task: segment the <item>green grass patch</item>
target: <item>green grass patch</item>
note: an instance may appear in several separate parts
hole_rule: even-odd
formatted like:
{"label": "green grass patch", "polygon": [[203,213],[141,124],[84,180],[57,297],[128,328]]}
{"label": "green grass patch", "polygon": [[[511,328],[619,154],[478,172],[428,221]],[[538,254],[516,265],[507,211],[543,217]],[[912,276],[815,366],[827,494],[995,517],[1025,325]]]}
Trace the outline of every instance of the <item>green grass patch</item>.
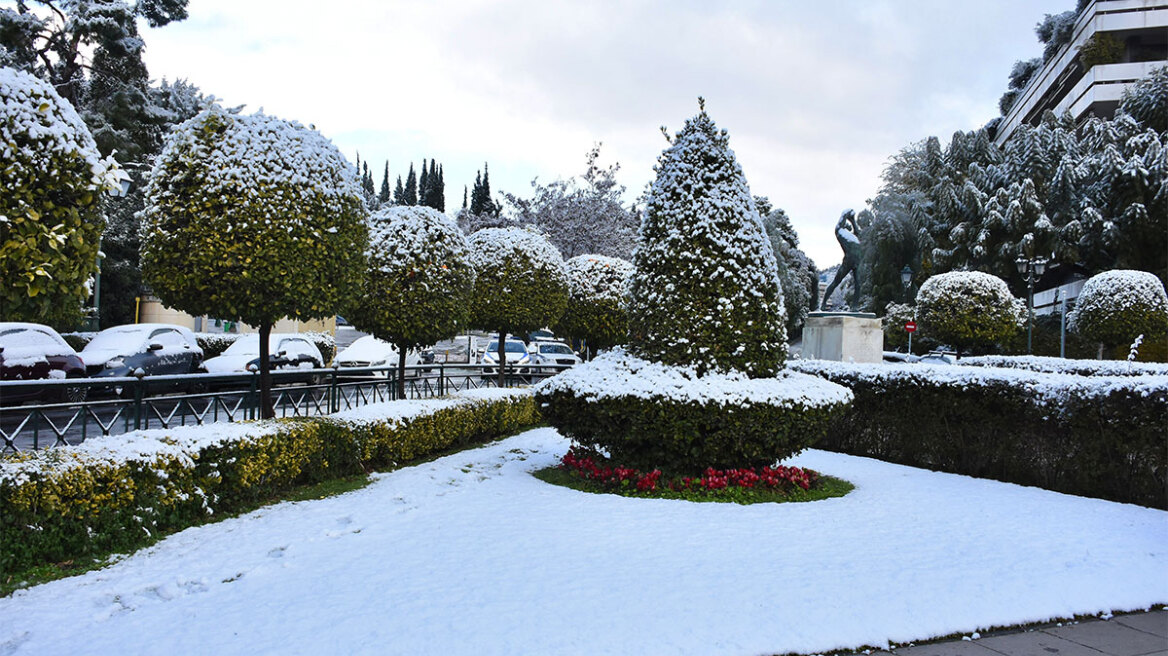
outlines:
{"label": "green grass patch", "polygon": [[806,502],[844,496],[855,488],[850,482],[830,476],[821,475],[808,491],[797,487],[787,491],[781,491],[735,487],[711,491],[677,491],[666,489],[651,491],[639,491],[630,487],[616,490],[605,487],[601,484],[581,477],[557,465],[533,472],[534,476],[544,482],[584,492],[599,494],[615,494],[629,497],[684,500],[698,502],[726,502],[746,505],[758,503]]}

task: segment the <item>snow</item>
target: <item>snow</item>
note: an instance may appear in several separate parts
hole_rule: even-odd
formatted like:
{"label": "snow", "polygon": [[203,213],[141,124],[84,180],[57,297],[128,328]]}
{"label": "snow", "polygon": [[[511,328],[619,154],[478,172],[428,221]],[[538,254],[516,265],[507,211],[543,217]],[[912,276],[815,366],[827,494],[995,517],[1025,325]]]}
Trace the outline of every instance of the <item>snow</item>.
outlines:
{"label": "snow", "polygon": [[676,366],[646,360],[627,353],[621,346],[602,353],[591,361],[547,379],[536,387],[537,395],[563,391],[589,399],[621,398],[666,399],[676,402],[721,405],[768,404],[789,407],[815,407],[851,402],[853,393],[847,388],[818,377],[781,370],[775,377],[751,379],[743,372],[707,372],[700,377],[696,366]]}
{"label": "snow", "polygon": [[1118,361],[1069,359],[1053,357],[1035,356],[995,356],[986,356],[964,357],[956,362],[960,365],[1024,369],[1037,372],[1090,376],[1168,375],[1168,363],[1141,363]]}
{"label": "snow", "polygon": [[1157,276],[1148,272],[1133,270],[1113,270],[1094,275],[1084,284],[1075,307],[1068,315],[1068,329],[1077,330],[1082,316],[1094,315],[1098,321],[1105,317],[1121,317],[1130,312],[1138,314],[1148,313],[1154,316],[1168,316],[1168,296],[1163,285]]}
{"label": "snow", "polygon": [[2,355],[3,361],[7,367],[30,366],[46,361],[50,357],[77,355],[76,351],[50,327],[40,324],[20,322],[0,322],[0,346],[3,350]]}
{"label": "snow", "polygon": [[561,254],[546,238],[536,232],[522,228],[487,228],[476,232],[468,237],[470,262],[476,271],[501,269],[509,262],[515,264],[524,263],[529,268],[517,270],[514,275],[518,276],[533,275],[540,271],[548,272],[566,287],[567,283],[566,270]]}
{"label": "snow", "polygon": [[368,363],[360,366],[373,366],[387,363],[395,365],[399,362],[396,348],[391,344],[369,334],[356,340],[337,355],[334,360],[338,366],[354,366],[354,363]]}
{"label": "snow", "polygon": [[466,238],[451,218],[432,208],[424,206],[393,206],[382,209],[369,218],[369,244],[366,254],[372,265],[389,274],[402,276],[406,271],[419,272],[425,268],[460,263],[465,260],[467,252]]}
{"label": "snow", "polygon": [[850,480],[858,488],[845,497],[812,503],[739,505],[639,499],[581,493],[539,482],[529,472],[554,464],[569,444],[553,430],[542,427],[491,445],[382,475],[365,489],[319,501],[278,504],[237,518],[189,529],[100,571],[41,585],[0,600],[0,644],[8,654],[110,654],[205,653],[224,654],[724,654],[815,653],[979,631],[994,626],[1145,608],[1168,600],[1164,563],[1168,555],[1168,512],[810,450],[791,462]]}
{"label": "snow", "polygon": [[584,254],[569,259],[566,263],[570,294],[573,298],[581,301],[596,302],[606,301],[618,304],[623,304],[624,289],[627,281],[634,271],[633,265],[628,261],[618,258],[593,254]]}

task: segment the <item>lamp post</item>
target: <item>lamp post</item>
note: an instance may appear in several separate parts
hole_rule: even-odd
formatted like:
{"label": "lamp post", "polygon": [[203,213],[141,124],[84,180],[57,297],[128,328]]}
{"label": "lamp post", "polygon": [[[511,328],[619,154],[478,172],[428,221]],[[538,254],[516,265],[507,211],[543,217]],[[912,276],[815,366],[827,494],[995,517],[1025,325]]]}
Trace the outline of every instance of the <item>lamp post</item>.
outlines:
{"label": "lamp post", "polygon": [[[905,291],[906,304],[910,303],[911,299],[909,295],[912,281],[913,273],[912,269],[907,264],[900,272],[901,281]],[[908,347],[907,351],[910,356],[912,353],[912,343],[913,331],[909,331],[908,338]],[[914,311],[914,321],[915,319],[915,309]]]}
{"label": "lamp post", "polygon": [[1048,259],[1041,257],[1033,257],[1019,256],[1016,261],[1019,273],[1023,275],[1028,287],[1027,350],[1028,355],[1032,353],[1033,306],[1034,286],[1045,270]]}

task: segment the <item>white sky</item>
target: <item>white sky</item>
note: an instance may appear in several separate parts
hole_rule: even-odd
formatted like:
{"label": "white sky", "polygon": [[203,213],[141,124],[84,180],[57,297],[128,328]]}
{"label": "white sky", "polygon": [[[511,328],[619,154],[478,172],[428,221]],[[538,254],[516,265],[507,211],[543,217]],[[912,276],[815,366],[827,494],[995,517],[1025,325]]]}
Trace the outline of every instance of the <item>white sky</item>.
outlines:
{"label": "white sky", "polygon": [[624,0],[620,2],[429,0],[421,2],[262,0],[190,0],[188,20],[144,33],[151,77],[185,78],[224,101],[314,125],[353,161],[358,150],[379,183],[387,159],[392,180],[427,157],[444,164],[447,210],[460,208],[463,185],[470,185],[484,162],[489,162],[492,188],[527,196],[533,176],[546,181],[582,173],[585,155],[595,141],[603,142],[602,165],[616,161],[630,202],[653,177],[652,167],[665,144],[659,126],[675,131],[697,111],[697,95],[705,96],[710,115],[729,135],[754,194],[765,195],[790,214],[805,249],[822,269],[842,258],[831,229],[843,208],[860,208],[875,194],[886,159],[913,141],[979,127],[995,116],[1012,62],[1041,54],[1032,28],[1044,15],[1074,8],[1072,0],[746,2]]}

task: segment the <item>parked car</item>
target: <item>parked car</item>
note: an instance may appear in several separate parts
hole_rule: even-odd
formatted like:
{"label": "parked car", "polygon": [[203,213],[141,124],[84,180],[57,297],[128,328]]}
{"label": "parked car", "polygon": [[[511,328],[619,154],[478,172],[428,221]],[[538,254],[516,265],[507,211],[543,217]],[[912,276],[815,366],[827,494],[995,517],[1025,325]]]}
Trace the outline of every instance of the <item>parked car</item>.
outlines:
{"label": "parked car", "polygon": [[[394,345],[370,335],[358,339],[337,354],[333,361],[337,366],[350,368],[359,367],[398,367],[398,351]],[[407,366],[433,363],[433,353],[425,351],[411,350],[406,353],[406,362]],[[420,369],[408,369],[406,375],[419,375],[427,370]]]}
{"label": "parked car", "polygon": [[560,341],[537,339],[528,345],[532,365],[554,365],[541,373],[550,374],[556,373],[565,367],[579,365],[582,361],[572,350],[568,344]]}
{"label": "parked car", "polygon": [[918,361],[922,363],[931,364],[940,364],[949,365],[956,364],[957,360],[957,353],[948,351],[934,350],[920,357]]}
{"label": "parked car", "polygon": [[[314,343],[306,337],[292,333],[275,333],[270,335],[269,344],[270,367],[272,371],[283,371],[299,369],[309,370],[323,367],[323,357]],[[207,359],[203,364],[203,369],[212,374],[220,374],[255,371],[259,369],[259,334],[251,333],[239,338],[219,356]],[[296,380],[313,380],[314,376],[310,374]],[[281,377],[280,381],[287,381],[287,378]]]}
{"label": "parked car", "polygon": [[139,371],[146,376],[195,373],[201,370],[204,354],[191,330],[171,324],[133,324],[109,328],[98,333],[84,348],[80,354],[91,378],[134,376]]}
{"label": "parked car", "polygon": [[[51,327],[33,323],[5,322],[0,324],[0,380],[28,380],[82,378],[86,372],[84,362],[76,351]],[[88,392],[88,387],[55,387],[23,386],[15,389],[6,389],[3,394],[3,403],[17,403],[30,400],[77,402],[84,401]]]}
{"label": "parked car", "polygon": [[[504,348],[507,355],[505,364],[509,368],[521,365],[521,368],[512,370],[516,373],[525,375],[530,372],[526,365],[530,364],[531,356],[526,344],[521,340],[510,337],[504,341]],[[498,337],[489,340],[481,358],[481,364],[498,366]],[[483,367],[482,372],[483,377],[495,375],[497,370],[493,367]]]}

